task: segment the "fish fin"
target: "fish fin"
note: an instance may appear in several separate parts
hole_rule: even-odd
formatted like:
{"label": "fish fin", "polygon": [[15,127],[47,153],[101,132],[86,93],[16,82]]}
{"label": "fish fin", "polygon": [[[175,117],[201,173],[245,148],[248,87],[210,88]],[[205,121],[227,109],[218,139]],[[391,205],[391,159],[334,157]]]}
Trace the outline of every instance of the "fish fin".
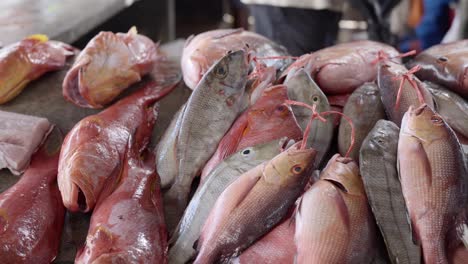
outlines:
{"label": "fish fin", "polygon": [[219,34],[213,36],[212,38],[216,40],[216,39],[220,39],[230,35],[237,34],[242,32],[245,30],[242,28],[236,28],[238,29],[234,29],[224,30],[224,31],[219,33]]}
{"label": "fish fin", "polygon": [[193,34],[189,36],[185,42],[184,47],[184,48],[188,46],[194,38],[196,36]]}
{"label": "fish fin", "polygon": [[41,34],[34,34],[29,36],[25,39],[34,40],[36,40],[40,42],[47,42],[49,39],[47,35]]}
{"label": "fish fin", "polygon": [[218,230],[229,218],[231,214],[241,202],[245,199],[261,177],[265,163],[264,163],[243,174],[226,188],[218,198],[202,228],[197,246],[197,250],[200,250],[206,239],[208,240],[215,237]]}
{"label": "fish fin", "polygon": [[293,212],[289,222],[289,225],[290,227],[293,222],[293,221],[296,217],[296,215],[300,215],[300,212],[302,204],[303,195],[301,195],[296,201],[296,203],[295,201],[296,206]]}

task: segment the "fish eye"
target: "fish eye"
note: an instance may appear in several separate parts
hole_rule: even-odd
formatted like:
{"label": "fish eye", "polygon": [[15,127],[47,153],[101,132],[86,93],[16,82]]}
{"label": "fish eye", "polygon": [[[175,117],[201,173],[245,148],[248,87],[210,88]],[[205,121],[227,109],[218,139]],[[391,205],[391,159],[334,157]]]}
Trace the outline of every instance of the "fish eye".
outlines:
{"label": "fish eye", "polygon": [[280,105],[276,107],[276,110],[280,112],[282,112],[286,110],[286,106],[282,105]]}
{"label": "fish eye", "polygon": [[296,165],[292,167],[292,171],[294,174],[298,174],[302,172],[303,170],[303,169],[300,165]]}
{"label": "fish eye", "polygon": [[443,121],[441,117],[437,115],[435,115],[431,116],[431,119],[430,119],[433,124],[439,125],[443,124]]}
{"label": "fish eye", "polygon": [[317,102],[319,101],[319,97],[316,95],[312,97],[312,101],[316,103]]}
{"label": "fish eye", "polygon": [[241,153],[243,156],[247,156],[252,152],[250,148],[246,148],[248,149],[244,149]]}
{"label": "fish eye", "polygon": [[214,72],[217,78],[223,79],[227,76],[228,72],[228,68],[226,64],[222,64],[217,67],[216,68]]}
{"label": "fish eye", "polygon": [[441,62],[447,62],[448,60],[446,57],[442,56],[437,59],[437,60]]}

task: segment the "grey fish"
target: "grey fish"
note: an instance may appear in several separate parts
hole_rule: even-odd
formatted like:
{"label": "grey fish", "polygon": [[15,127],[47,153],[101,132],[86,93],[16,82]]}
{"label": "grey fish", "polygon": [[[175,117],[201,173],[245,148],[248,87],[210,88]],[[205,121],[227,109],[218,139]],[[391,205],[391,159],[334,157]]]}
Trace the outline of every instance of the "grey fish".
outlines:
{"label": "grey fish", "polygon": [[392,263],[421,263],[420,247],[413,243],[412,233],[407,216],[407,211],[397,171],[397,151],[399,135],[399,129],[392,121],[380,120],[370,132],[364,141],[360,150],[360,166],[361,174],[369,201],[373,212],[385,242]]}
{"label": "grey fish", "polygon": [[[187,203],[192,182],[215,151],[220,140],[230,127],[240,112],[242,98],[244,93],[248,70],[247,55],[243,50],[229,53],[212,66],[204,76],[188,100],[175,125],[169,127],[172,128],[165,131],[163,138],[170,138],[175,137],[175,145],[166,142],[160,143],[156,152],[156,161],[165,162],[176,166],[170,168],[166,166],[164,171],[157,170],[159,175],[169,174],[171,179],[174,174],[173,183],[164,196],[166,222],[169,232],[173,229],[182,215]],[[158,155],[164,153],[174,153],[169,157],[165,158]],[[168,150],[164,148],[174,148],[174,150]]]}
{"label": "grey fish", "polygon": [[285,139],[271,141],[268,143],[246,148],[232,155],[220,163],[207,177],[206,182],[201,185],[191,200],[171,240],[172,246],[169,251],[169,263],[174,264],[182,264],[187,262],[196,252],[193,247],[195,241],[199,238],[202,227],[206,220],[217,199],[227,186],[244,173],[249,170],[262,163],[271,159],[279,153]]}
{"label": "grey fish", "polygon": [[439,113],[450,126],[452,129],[466,138],[468,138],[468,102],[457,94],[439,85],[427,82],[427,87],[433,96],[436,111]]}
{"label": "grey fish", "polygon": [[[292,100],[302,102],[310,105],[317,104],[316,112],[330,111],[330,106],[327,98],[315,82],[303,68],[296,70],[291,70],[288,75],[284,83],[288,88],[288,97]],[[322,163],[323,159],[330,147],[331,142],[333,138],[333,116],[326,117],[327,121],[325,123],[318,120],[313,121],[307,141],[307,146],[309,146],[317,151],[317,155],[314,164],[316,168]],[[304,132],[312,114],[310,110],[300,106],[292,106],[293,113],[299,125]]]}
{"label": "grey fish", "polygon": [[[366,83],[359,87],[352,93],[343,109],[343,113],[352,120],[355,130],[355,137],[354,146],[349,155],[353,160],[359,161],[359,151],[363,141],[374,126],[378,120],[385,118],[385,111],[380,96],[379,89],[375,83]],[[339,152],[343,157],[346,153],[351,143],[351,127],[345,119],[341,117],[338,136],[338,146]]]}

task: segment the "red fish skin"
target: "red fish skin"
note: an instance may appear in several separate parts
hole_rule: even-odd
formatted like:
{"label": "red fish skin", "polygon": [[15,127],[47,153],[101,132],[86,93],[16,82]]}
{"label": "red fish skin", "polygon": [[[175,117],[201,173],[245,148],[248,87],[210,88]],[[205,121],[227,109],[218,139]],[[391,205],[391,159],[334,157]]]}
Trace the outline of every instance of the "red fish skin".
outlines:
{"label": "red fish skin", "polygon": [[295,231],[295,224],[293,219],[287,218],[262,238],[251,246],[238,257],[233,263],[238,264],[248,264],[252,263],[261,264],[281,264],[294,263],[294,260],[296,252],[296,248],[294,239]]}
{"label": "red fish skin", "polygon": [[52,262],[58,254],[59,245],[64,221],[65,208],[62,203],[59,190],[56,182],[57,176],[57,168],[59,156],[59,151],[57,150],[50,152],[43,146],[33,157],[30,166],[26,171],[18,182],[0,195],[0,246],[0,259],[2,263],[35,263],[39,264]]}
{"label": "red fish skin", "polygon": [[219,144],[215,153],[205,166],[203,170],[201,182],[203,182],[208,174],[223,160],[230,155],[238,151],[247,147],[268,142],[280,138],[287,137],[296,141],[302,139],[302,131],[297,122],[290,108],[283,103],[288,99],[286,86],[282,85],[277,85],[265,89],[260,97],[253,106],[248,109],[238,118]]}
{"label": "red fish skin", "polygon": [[329,102],[330,106],[334,106],[343,108],[351,94],[349,92],[348,94],[332,95],[328,95],[327,98]]}
{"label": "red fish skin", "polygon": [[[294,68],[304,68],[316,82],[325,94],[342,94],[351,93],[358,87],[364,83],[375,80],[377,75],[377,63],[374,63],[378,57],[378,52],[381,51],[391,57],[398,55],[398,51],[392,47],[381,43],[366,40],[340,44],[301,56],[297,61],[290,65],[286,71],[282,75],[282,77],[286,76],[289,71]],[[335,77],[340,75],[340,79]]]}
{"label": "red fish skin", "polygon": [[2,89],[9,89],[1,93],[0,104],[11,100],[23,90],[27,83],[38,78],[48,72],[58,70],[64,67],[68,57],[74,54],[74,48],[66,44],[57,41],[41,40],[30,37],[18,42],[5,47],[0,50],[0,83],[2,83]]}
{"label": "red fish skin", "polygon": [[[130,146],[131,150],[125,159],[122,178],[116,190],[102,202],[97,205],[93,213],[85,246],[77,254],[75,263],[167,263],[167,233],[164,220],[162,198],[160,187],[160,180],[155,170],[154,156],[147,152],[144,160],[140,157],[139,144]],[[151,131],[148,131],[147,137],[151,137]]]}
{"label": "red fish skin", "polygon": [[101,108],[109,103],[132,84],[141,80],[142,76],[150,73],[155,63],[161,56],[155,45],[150,39],[135,32],[130,31],[126,33],[101,32],[90,41],[77,58],[74,64],[65,77],[63,84],[63,94],[65,99],[78,106],[92,108]]}
{"label": "red fish skin", "polygon": [[[127,142],[130,135],[135,135],[135,141],[140,143],[141,150],[149,143],[148,131],[152,131],[156,118],[155,109],[151,106],[158,100],[166,95],[175,88],[180,80],[180,76],[175,79],[159,83],[151,81],[145,87],[140,89],[131,95],[119,101],[98,114],[87,117],[79,122],[68,134],[65,139],[60,156],[58,182],[64,204],[71,212],[83,211],[87,212],[93,209],[99,198],[103,199],[113,191],[120,175]],[[84,205],[80,195],[80,191],[86,200]]]}

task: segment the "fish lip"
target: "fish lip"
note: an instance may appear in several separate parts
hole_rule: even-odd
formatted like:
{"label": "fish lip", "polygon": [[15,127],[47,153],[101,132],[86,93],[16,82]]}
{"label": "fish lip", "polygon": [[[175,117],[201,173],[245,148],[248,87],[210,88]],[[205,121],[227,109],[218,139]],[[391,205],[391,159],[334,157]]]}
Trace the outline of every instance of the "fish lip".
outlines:
{"label": "fish lip", "polygon": [[423,104],[417,108],[415,108],[412,106],[410,106],[409,110],[412,115],[417,116],[421,115],[428,106],[428,105],[424,103],[425,104]]}

